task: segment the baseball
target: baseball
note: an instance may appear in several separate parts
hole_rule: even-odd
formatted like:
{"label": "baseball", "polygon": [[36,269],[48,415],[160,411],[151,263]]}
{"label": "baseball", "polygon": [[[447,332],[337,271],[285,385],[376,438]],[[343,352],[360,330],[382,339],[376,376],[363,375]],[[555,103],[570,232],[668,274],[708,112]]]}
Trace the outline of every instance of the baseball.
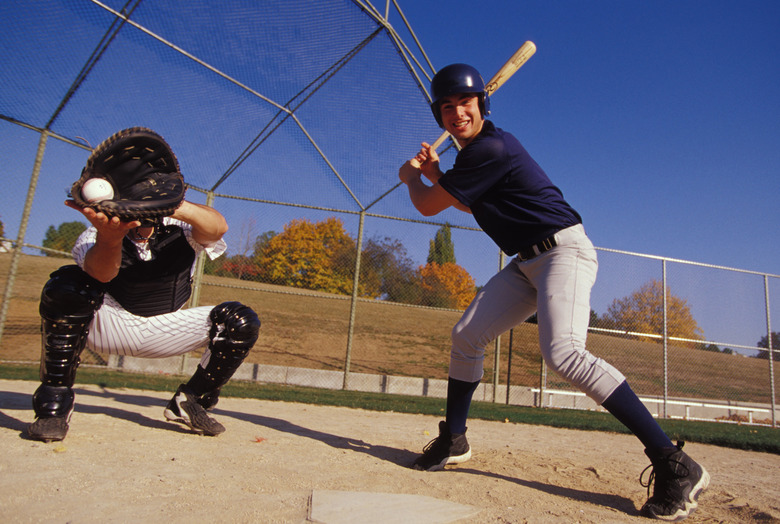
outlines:
{"label": "baseball", "polygon": [[114,194],[113,188],[109,182],[105,179],[99,178],[95,178],[86,181],[82,186],[81,193],[84,200],[91,203],[94,203],[113,198]]}

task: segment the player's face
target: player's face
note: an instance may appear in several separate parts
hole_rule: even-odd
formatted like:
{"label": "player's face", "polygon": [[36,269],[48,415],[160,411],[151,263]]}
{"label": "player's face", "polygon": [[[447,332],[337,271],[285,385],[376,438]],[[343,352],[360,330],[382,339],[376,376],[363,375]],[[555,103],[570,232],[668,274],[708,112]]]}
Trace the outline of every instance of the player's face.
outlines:
{"label": "player's face", "polygon": [[459,144],[464,147],[474,139],[481,130],[484,122],[479,105],[479,99],[478,95],[471,93],[464,93],[447,96],[440,100],[440,107],[443,126],[453,137],[457,139]]}
{"label": "player's face", "polygon": [[131,239],[137,242],[145,242],[149,240],[154,232],[154,227],[138,227],[129,231],[129,235]]}

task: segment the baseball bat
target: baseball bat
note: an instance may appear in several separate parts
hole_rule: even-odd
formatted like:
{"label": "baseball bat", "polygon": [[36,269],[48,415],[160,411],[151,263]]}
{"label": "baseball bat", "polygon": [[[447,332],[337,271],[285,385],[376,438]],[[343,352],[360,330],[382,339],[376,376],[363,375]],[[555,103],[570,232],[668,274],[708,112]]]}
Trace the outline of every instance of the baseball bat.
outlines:
{"label": "baseball bat", "polygon": [[[486,95],[490,96],[496,91],[516,72],[531,58],[536,51],[536,45],[531,41],[526,41],[510,58],[488,82],[485,88]],[[445,130],[440,137],[434,142],[432,146],[434,150],[438,148],[445,141],[450,134]],[[413,158],[412,162],[417,168],[417,162]]]}

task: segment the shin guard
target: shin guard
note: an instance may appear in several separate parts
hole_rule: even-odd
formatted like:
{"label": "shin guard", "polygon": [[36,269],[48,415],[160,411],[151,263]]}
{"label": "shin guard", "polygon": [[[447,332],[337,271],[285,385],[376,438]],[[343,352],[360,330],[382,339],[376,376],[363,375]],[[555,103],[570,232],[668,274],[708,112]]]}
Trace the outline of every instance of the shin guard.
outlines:
{"label": "shin guard", "polygon": [[39,310],[41,315],[42,349],[40,372],[41,385],[33,395],[33,406],[37,417],[60,417],[71,413],[73,405],[73,386],[80,355],[86,344],[90,324],[97,309],[102,305],[103,293],[102,284],[88,275],[76,265],[62,266],[50,275],[50,279],[43,288]]}
{"label": "shin guard", "polygon": [[212,325],[209,335],[209,342],[210,357],[205,367],[199,365],[187,386],[194,394],[200,398],[200,403],[207,409],[213,407],[218,400],[219,390],[232,376],[242,363],[246,356],[257,340],[261,323],[255,312],[250,308],[238,302],[225,302],[215,307],[211,312],[210,317]]}

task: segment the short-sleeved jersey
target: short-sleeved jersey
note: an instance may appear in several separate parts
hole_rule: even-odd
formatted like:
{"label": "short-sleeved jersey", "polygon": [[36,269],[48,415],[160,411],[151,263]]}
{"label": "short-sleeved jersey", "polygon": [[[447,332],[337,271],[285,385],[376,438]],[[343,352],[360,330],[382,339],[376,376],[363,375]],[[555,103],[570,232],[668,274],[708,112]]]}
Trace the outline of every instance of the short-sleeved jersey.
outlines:
{"label": "short-sleeved jersey", "polygon": [[439,184],[465,206],[469,207],[475,219],[480,226],[508,256],[512,256],[522,249],[538,243],[562,229],[581,223],[581,217],[565,200],[560,189],[553,184],[546,174],[514,136],[498,128],[489,120],[485,120],[482,130],[471,142],[458,153],[454,165],[439,180]]}

